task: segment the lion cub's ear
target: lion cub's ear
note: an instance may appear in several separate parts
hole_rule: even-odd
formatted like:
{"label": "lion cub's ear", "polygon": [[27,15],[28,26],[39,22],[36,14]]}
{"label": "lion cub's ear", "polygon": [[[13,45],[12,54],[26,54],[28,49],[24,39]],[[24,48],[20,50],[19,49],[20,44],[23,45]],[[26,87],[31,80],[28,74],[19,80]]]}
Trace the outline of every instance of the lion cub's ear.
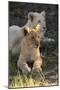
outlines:
{"label": "lion cub's ear", "polygon": [[34,19],[34,15],[33,12],[29,12],[28,17],[31,21],[32,23]]}
{"label": "lion cub's ear", "polygon": [[23,30],[24,36],[25,36],[29,33],[30,29],[28,27],[24,27]]}

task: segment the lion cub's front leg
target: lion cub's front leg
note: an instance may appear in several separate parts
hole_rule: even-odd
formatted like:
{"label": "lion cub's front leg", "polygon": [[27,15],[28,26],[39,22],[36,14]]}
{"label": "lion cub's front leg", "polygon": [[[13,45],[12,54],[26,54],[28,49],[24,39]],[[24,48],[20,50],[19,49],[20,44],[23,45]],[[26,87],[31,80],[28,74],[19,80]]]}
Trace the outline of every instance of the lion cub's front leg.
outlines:
{"label": "lion cub's front leg", "polygon": [[32,70],[33,74],[34,72],[37,73],[40,71],[42,71],[41,64],[42,66],[42,59],[40,58],[38,58],[34,63]]}
{"label": "lion cub's front leg", "polygon": [[26,62],[21,62],[24,60],[19,61],[21,60],[18,60],[18,64],[17,62],[19,68],[21,69],[23,74],[26,75],[32,70],[28,67],[28,66]]}

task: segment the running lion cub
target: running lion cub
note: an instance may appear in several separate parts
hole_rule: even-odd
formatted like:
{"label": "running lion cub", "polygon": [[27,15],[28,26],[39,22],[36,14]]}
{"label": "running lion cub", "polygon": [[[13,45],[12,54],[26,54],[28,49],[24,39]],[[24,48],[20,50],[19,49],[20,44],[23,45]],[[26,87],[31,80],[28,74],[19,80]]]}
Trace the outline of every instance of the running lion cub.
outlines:
{"label": "running lion cub", "polygon": [[40,33],[40,30],[41,32],[40,27],[38,24],[35,29],[27,28],[29,27],[24,28],[24,35],[25,35],[21,42],[21,49],[19,58],[17,64],[20,69],[21,69],[23,74],[27,74],[31,72],[39,72],[39,69],[41,71],[42,70],[41,65],[42,65],[42,61],[39,49],[40,45],[40,35],[39,37]]}

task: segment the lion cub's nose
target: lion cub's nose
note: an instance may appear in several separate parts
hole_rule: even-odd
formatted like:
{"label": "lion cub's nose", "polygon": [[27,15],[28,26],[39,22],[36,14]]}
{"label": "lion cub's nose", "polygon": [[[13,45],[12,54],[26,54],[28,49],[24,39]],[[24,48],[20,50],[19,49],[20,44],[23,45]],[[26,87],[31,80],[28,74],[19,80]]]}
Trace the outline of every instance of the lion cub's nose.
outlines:
{"label": "lion cub's nose", "polygon": [[36,45],[38,48],[39,44],[39,43],[37,43]]}
{"label": "lion cub's nose", "polygon": [[28,66],[32,69],[33,68],[34,60],[30,60],[32,61],[27,61]]}

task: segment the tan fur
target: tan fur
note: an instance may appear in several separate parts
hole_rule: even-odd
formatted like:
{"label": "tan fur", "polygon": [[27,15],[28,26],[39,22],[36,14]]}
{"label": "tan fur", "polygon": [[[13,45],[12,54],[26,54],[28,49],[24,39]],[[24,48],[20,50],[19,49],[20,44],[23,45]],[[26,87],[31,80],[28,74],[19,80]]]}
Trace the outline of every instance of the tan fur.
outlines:
{"label": "tan fur", "polygon": [[[32,71],[36,70],[37,71],[42,70],[41,67],[42,63],[42,59],[41,58],[39,49],[40,45],[40,39],[38,31],[37,33],[36,30],[32,29],[34,30],[31,30],[31,32],[28,32],[26,36],[22,39],[21,44],[21,49],[19,58],[17,63],[19,68],[21,69],[24,74],[26,74]],[[33,59],[34,63],[32,69],[31,71],[31,68],[28,66],[27,61],[29,62],[32,62]]]}

